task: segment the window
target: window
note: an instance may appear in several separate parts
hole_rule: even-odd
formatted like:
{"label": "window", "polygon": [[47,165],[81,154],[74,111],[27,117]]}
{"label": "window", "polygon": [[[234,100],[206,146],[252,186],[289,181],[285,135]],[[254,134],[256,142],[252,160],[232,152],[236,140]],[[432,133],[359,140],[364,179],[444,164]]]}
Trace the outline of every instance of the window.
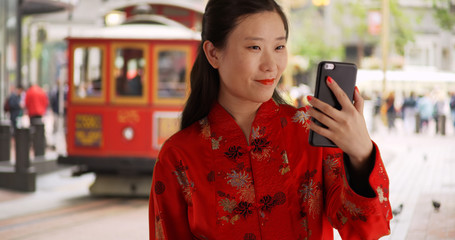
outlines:
{"label": "window", "polygon": [[158,48],[155,54],[156,59],[155,62],[157,64],[155,76],[157,83],[155,94],[155,100],[162,103],[175,103],[173,104],[183,103],[187,94],[188,73],[190,64],[189,57],[189,48],[183,47],[177,47],[162,47]]}
{"label": "window", "polygon": [[127,48],[117,48],[116,51],[114,69],[116,89],[116,96],[143,96],[143,78],[142,80],[144,65],[145,61],[143,55],[143,49]]}
{"label": "window", "polygon": [[81,46],[75,48],[73,54],[73,74],[72,78],[73,84],[73,100],[88,101],[103,101],[104,97],[104,86],[103,73],[104,55],[104,51],[102,47],[94,46]]}
{"label": "window", "polygon": [[147,86],[148,86],[146,77],[147,63],[147,45],[143,44],[125,44],[114,44],[113,48],[112,79],[112,101],[116,103],[146,103],[147,99]]}

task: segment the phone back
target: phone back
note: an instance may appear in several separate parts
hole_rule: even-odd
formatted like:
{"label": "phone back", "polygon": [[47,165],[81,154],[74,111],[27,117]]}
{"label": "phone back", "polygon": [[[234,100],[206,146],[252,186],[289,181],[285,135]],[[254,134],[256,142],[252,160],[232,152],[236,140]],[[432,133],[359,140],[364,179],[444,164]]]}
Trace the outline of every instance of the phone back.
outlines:
{"label": "phone back", "polygon": [[[356,81],[357,69],[356,65],[351,63],[334,62],[328,61],[324,61],[319,63],[317,73],[315,93],[315,97],[339,110],[341,109],[341,106],[332,92],[327,85],[326,81],[329,76],[336,81],[339,86],[343,89],[352,102],[353,100],[355,85]],[[314,146],[337,147],[332,141],[318,134],[313,131],[310,131],[309,140],[310,144]],[[324,125],[314,120],[318,124],[325,127]]]}

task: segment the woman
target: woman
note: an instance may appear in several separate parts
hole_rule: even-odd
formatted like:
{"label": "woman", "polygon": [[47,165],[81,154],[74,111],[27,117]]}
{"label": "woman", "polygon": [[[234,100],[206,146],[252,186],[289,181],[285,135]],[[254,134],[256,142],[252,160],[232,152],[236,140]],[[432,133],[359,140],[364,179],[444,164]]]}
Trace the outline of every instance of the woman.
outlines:
{"label": "woman", "polygon": [[[275,88],[287,63],[286,43],[288,35],[288,27],[286,18],[279,6],[272,0],[209,0],[203,19],[202,42],[191,76],[191,92],[182,116],[182,130],[170,138],[161,149],[154,171],[149,213],[151,239],[333,239],[333,227],[337,228],[344,239],[376,239],[389,233],[389,221],[392,217],[388,200],[388,179],[377,148],[369,137],[362,114],[363,102],[357,89],[354,97],[355,106],[331,78],[328,84],[344,108],[341,112],[309,96],[309,102],[323,114],[311,108],[297,109],[285,104],[277,94]],[[308,143],[309,128],[328,137],[340,147],[330,149],[311,147]],[[309,119],[310,114],[330,128],[325,129],[313,124]]]}

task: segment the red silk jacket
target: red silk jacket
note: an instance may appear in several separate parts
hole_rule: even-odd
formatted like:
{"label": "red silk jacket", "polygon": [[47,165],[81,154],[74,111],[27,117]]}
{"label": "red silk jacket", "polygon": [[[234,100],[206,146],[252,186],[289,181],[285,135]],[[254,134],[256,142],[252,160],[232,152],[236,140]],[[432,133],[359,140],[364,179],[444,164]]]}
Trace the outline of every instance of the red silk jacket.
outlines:
{"label": "red silk jacket", "polygon": [[389,221],[392,217],[388,196],[389,184],[388,177],[376,145],[375,147],[374,166],[369,178],[369,183],[376,196],[369,198],[358,195],[350,187],[346,177],[342,151],[337,148],[327,148],[313,147],[308,144],[309,118],[304,109],[298,109],[285,105],[278,105],[272,100],[261,105],[252,126],[249,145],[241,130],[229,113],[220,104],[215,104],[208,117],[175,134],[162,147],[154,170],[149,209],[150,239],[278,239],[282,240],[309,239],[333,239],[333,227],[337,228],[343,239],[377,239],[390,233]]}

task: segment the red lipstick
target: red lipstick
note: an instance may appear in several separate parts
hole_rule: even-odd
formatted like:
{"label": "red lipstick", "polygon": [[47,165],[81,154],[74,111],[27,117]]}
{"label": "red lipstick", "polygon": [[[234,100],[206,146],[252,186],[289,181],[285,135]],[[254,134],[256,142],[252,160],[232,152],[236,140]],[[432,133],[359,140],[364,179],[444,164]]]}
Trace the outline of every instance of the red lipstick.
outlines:
{"label": "red lipstick", "polygon": [[272,85],[274,84],[274,80],[276,79],[265,79],[261,80],[255,80],[258,82],[264,85]]}

